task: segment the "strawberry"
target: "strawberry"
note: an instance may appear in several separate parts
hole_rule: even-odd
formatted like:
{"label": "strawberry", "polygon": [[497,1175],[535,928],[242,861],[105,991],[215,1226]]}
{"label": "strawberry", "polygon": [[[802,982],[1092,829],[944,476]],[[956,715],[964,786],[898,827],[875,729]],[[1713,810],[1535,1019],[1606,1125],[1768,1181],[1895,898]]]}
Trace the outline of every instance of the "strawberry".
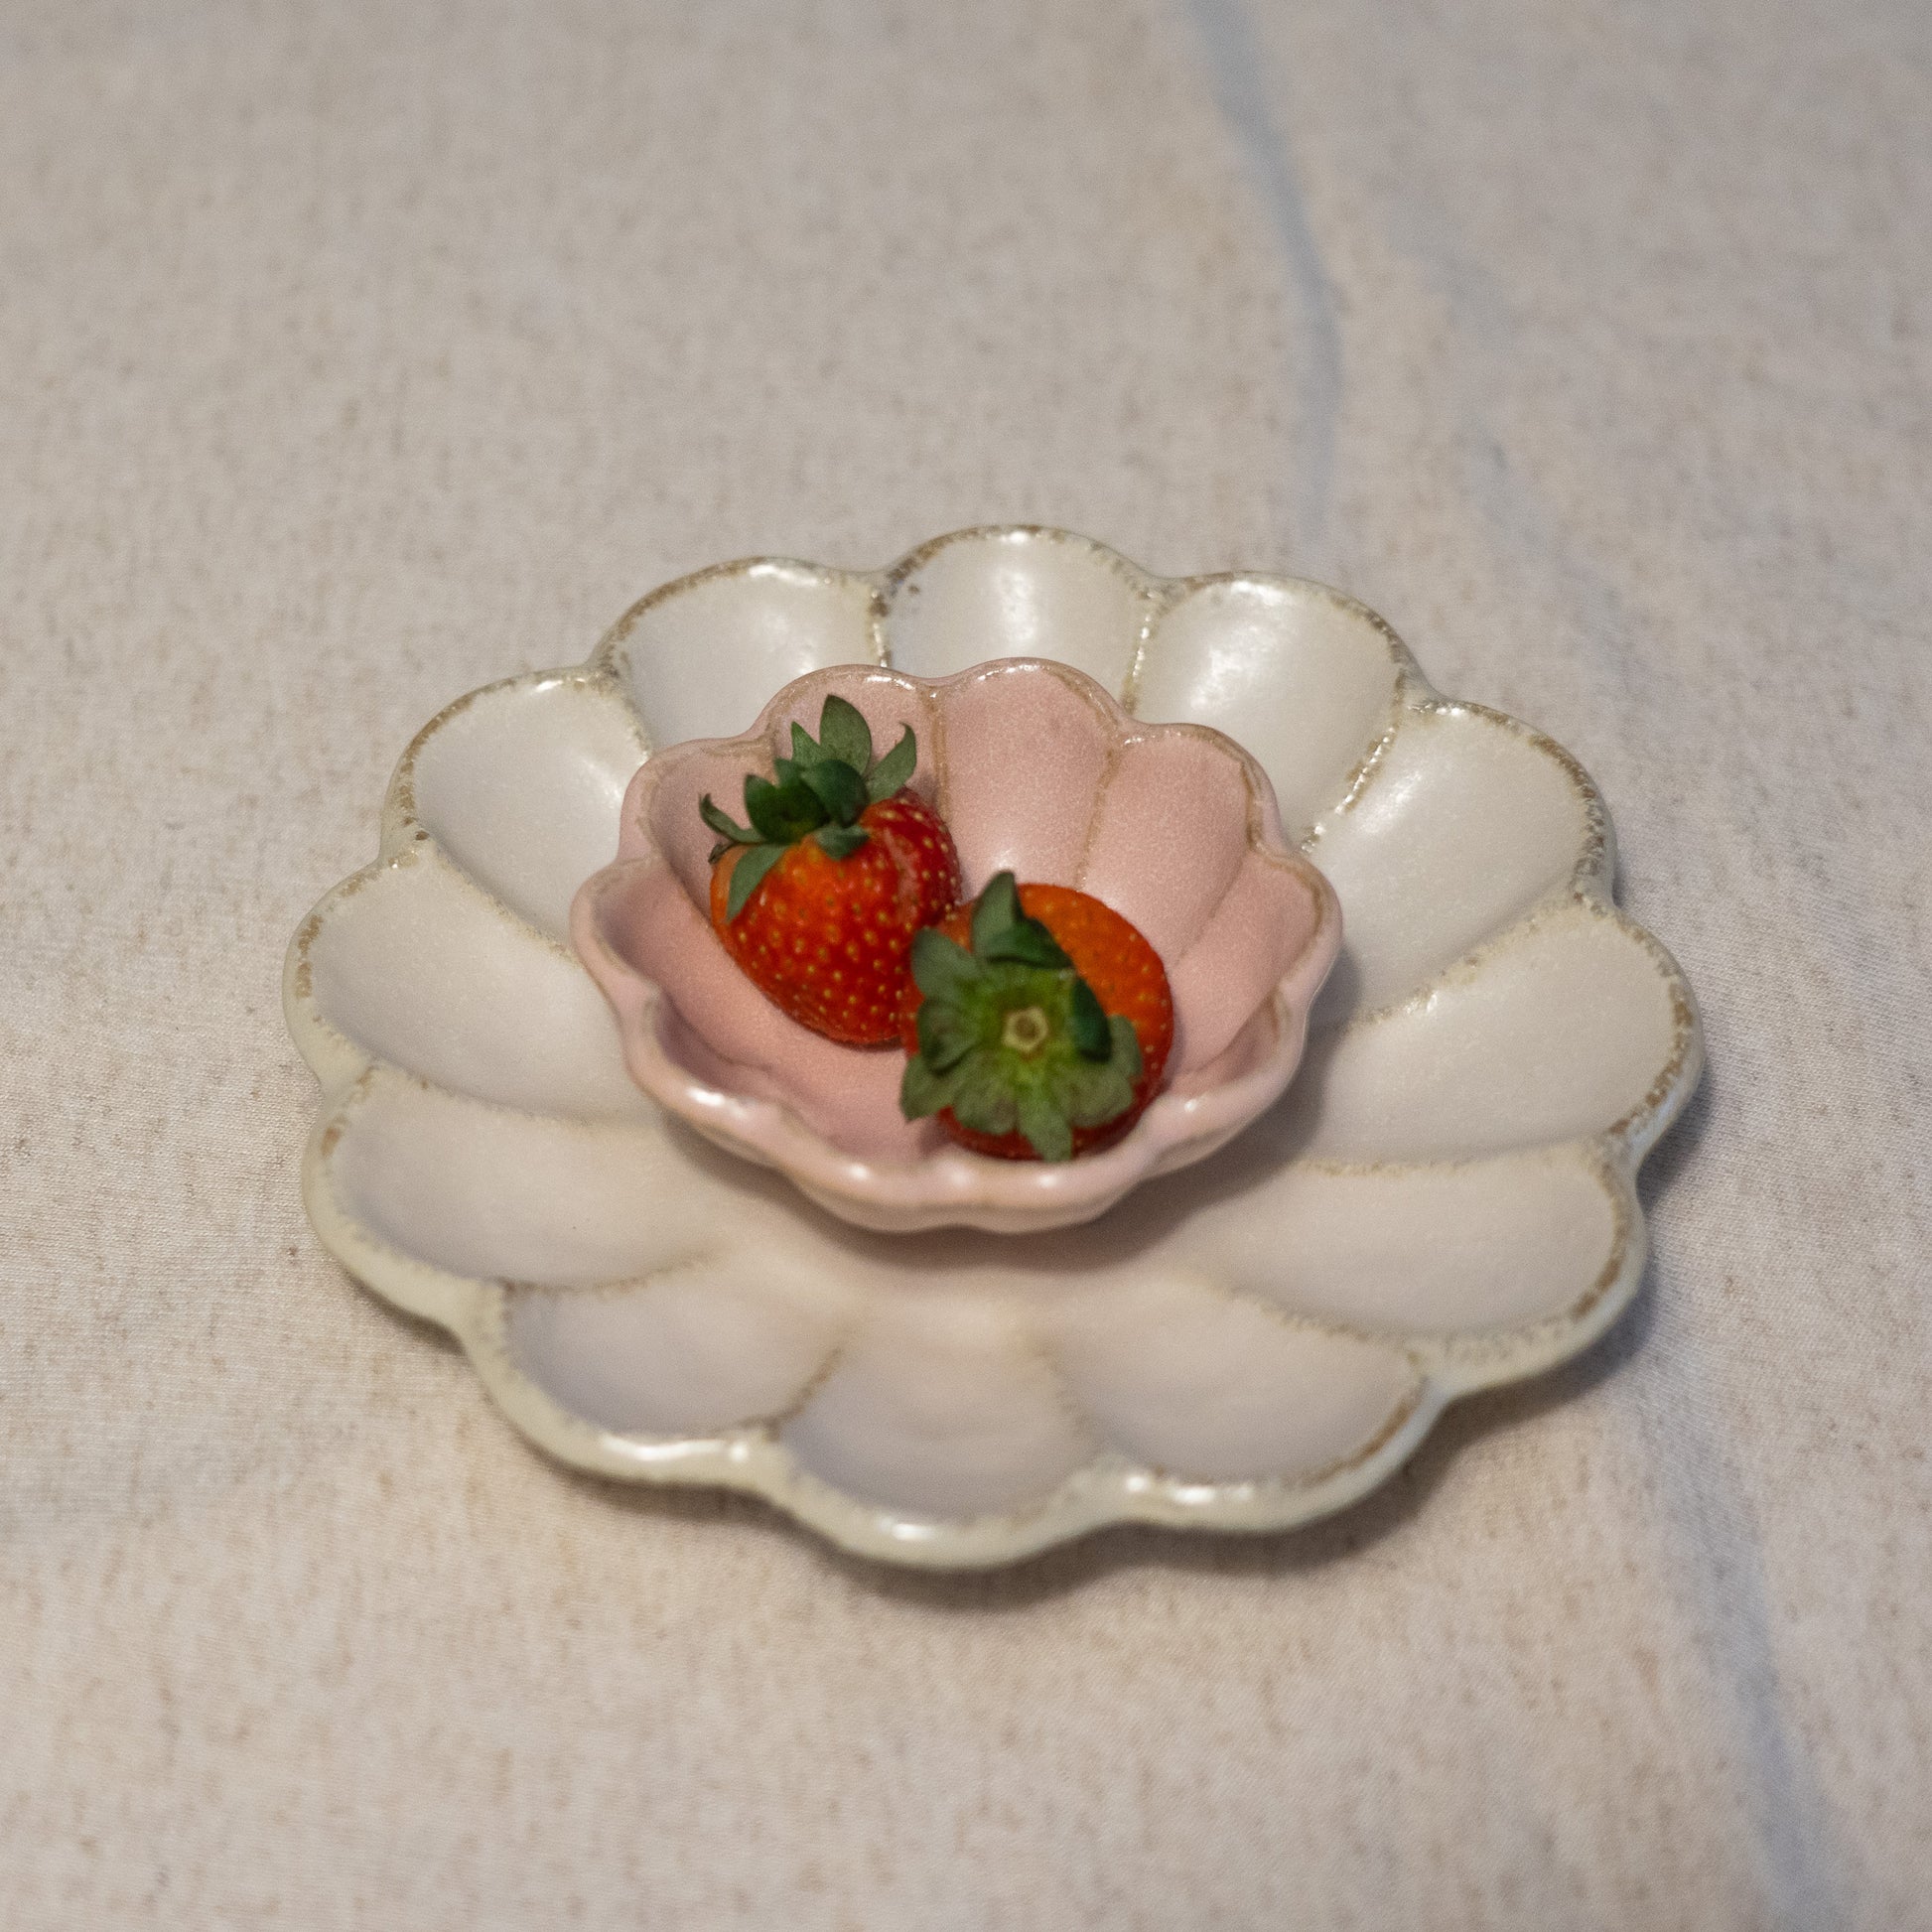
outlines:
{"label": "strawberry", "polygon": [[995,876],[977,900],[914,935],[910,968],[920,997],[901,1021],[901,1038],[908,1055],[899,1104],[908,1120],[937,1115],[948,1135],[975,1151],[1005,1159],[1064,1161],[1118,1137],[1140,1116],[1158,1088],[1174,1035],[1172,994],[1160,956],[1135,926],[1100,900],[1068,887],[1017,885],[1010,871]]}
{"label": "strawberry", "polygon": [[829,694],[822,708],[817,741],[794,723],[791,757],[775,760],[775,782],[748,774],[743,791],[750,827],[738,825],[705,795],[699,811],[721,840],[712,853],[710,919],[729,953],[765,995],[799,1023],[842,1043],[877,1044],[897,1037],[900,1014],[913,994],[907,951],[914,933],[947,912],[964,889],[950,830],[926,802],[904,787],[916,763],[916,741],[909,727],[886,756],[875,759],[869,725],[855,706]]}

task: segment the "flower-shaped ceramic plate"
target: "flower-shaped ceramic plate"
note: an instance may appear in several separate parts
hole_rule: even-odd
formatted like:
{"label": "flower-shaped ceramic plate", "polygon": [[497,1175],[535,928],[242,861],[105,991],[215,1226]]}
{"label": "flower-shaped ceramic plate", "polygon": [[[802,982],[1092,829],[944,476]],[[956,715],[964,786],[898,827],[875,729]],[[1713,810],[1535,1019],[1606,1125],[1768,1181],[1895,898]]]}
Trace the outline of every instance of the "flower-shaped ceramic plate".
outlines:
{"label": "flower-shaped ceramic plate", "polygon": [[[897,1233],[958,1224],[1021,1234],[1089,1221],[1147,1178],[1208,1157],[1281,1095],[1301,1058],[1310,1005],[1336,956],[1340,924],[1331,889],[1308,859],[1284,845],[1267,777],[1229,738],[1201,727],[1136,721],[1084,673],[1050,660],[1007,657],[937,681],[872,665],[837,665],[784,687],[751,735],[663,750],[640,768],[622,806],[618,863],[594,876],[574,901],[572,942],[615,1009],[632,1076],[661,1105],[731,1151],[782,1170],[810,1198],[857,1225]],[[768,777],[794,723],[813,723],[831,692],[854,704],[889,743],[910,728],[921,751],[913,781],[952,831],[968,897],[1004,868],[1031,882],[1079,887],[1130,920],[1160,953],[1172,985],[1175,1046],[1161,1093],[1131,1131],[1106,1149],[1063,1163],[994,1161],[959,1149],[933,1121],[907,1122],[898,1105],[903,1057],[838,1044],[787,1018],[731,962],[710,923],[713,832],[698,807],[712,791],[728,798],[749,768]]]}
{"label": "flower-shaped ceramic plate", "polygon": [[[762,560],[721,567],[655,591],[624,616],[584,667],[492,685],[442,712],[404,754],[384,808],[380,858],[331,892],[295,935],[284,988],[291,1030],[325,1089],[304,1174],[313,1222],[348,1272],[400,1307],[450,1328],[511,1420],[564,1461],[618,1477],[754,1490],[852,1551],[933,1567],[998,1563],[1114,1520],[1252,1530],[1290,1526],[1340,1507],[1398,1467],[1452,1397],[1549,1368],[1601,1332],[1635,1290],[1644,1246],[1633,1173],[1696,1083],[1701,1045],[1689,987],[1663,948],[1612,905],[1610,826],[1591,781],[1552,741],[1491,711],[1438,697],[1386,623],[1335,592],[1280,577],[1151,578],[1099,546],[1056,531],[978,530],[939,539],[879,575]],[[1317,861],[1343,905],[1344,952],[1316,1007],[1305,1064],[1283,1102],[1207,1163],[1149,1182],[1097,1223],[1047,1234],[868,1235],[809,1206],[778,1176],[716,1150],[657,1111],[626,1076],[612,1015],[565,942],[572,895],[615,854],[621,798],[650,747],[742,733],[776,689],[810,669],[855,660],[939,678],[998,655],[1055,657],[1086,671],[1143,720],[1204,722],[1239,740],[1270,775],[1289,837]]]}

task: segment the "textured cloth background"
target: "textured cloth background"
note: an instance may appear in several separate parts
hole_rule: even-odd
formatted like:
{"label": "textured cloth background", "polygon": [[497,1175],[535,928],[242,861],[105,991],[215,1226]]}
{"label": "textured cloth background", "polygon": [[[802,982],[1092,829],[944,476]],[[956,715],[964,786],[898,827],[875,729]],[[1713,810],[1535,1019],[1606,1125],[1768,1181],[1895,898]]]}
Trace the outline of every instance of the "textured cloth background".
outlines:
{"label": "textured cloth background", "polygon": [[[1892,1927],[1932,1924],[1932,12],[1915,0],[1321,6],[1316,0],[771,0],[252,3],[0,4],[0,1923],[210,1927]],[[445,701],[495,676],[578,657],[638,592],[709,560],[767,550],[862,566],[978,520],[1064,522],[1162,571],[1283,567],[1336,582],[1390,616],[1442,687],[1529,718],[1584,758],[1616,814],[1625,902],[1681,955],[1707,1010],[1713,1073],[1646,1176],[1656,1257],[1638,1308],[1572,1370],[1457,1411],[1387,1491],[1316,1531],[1253,1544],[1115,1531],[1001,1577],[923,1582],[841,1561],[752,1503],[633,1496],[558,1472],[512,1435],[454,1350],[350,1286],[306,1230],[296,1180],[315,1090],[281,1028],[281,951],[311,901],[373,852],[380,789],[408,736]]]}

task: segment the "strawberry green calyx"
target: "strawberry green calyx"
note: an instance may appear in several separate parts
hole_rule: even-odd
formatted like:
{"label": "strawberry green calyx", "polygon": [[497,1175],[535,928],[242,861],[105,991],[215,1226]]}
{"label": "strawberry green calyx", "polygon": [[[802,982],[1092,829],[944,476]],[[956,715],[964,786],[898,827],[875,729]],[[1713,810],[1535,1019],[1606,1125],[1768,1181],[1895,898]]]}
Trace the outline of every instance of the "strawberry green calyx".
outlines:
{"label": "strawberry green calyx", "polygon": [[989,883],[972,911],[970,951],[931,926],[917,932],[910,947],[911,972],[923,999],[916,1016],[917,1052],[909,1054],[899,1093],[903,1116],[916,1120],[948,1109],[961,1127],[993,1137],[1019,1131],[1043,1162],[1067,1161],[1073,1154],[1073,1130],[1101,1128],[1130,1111],[1144,1064],[1135,1027],[1122,1015],[1109,1016],[1045,925],[1021,911],[1014,875],[1004,871]]}
{"label": "strawberry green calyx", "polygon": [[733,845],[749,847],[731,873],[727,916],[735,919],[759,885],[791,847],[809,836],[835,861],[848,858],[868,842],[869,833],[858,823],[867,806],[893,797],[911,777],[916,761],[916,740],[909,726],[890,753],[876,759],[868,722],[855,706],[834,694],[826,696],[815,741],[797,722],[791,726],[791,756],[775,759],[773,780],[748,773],[743,791],[749,826],[738,825],[705,794],[699,806],[701,818],[721,839],[709,855],[714,864]]}

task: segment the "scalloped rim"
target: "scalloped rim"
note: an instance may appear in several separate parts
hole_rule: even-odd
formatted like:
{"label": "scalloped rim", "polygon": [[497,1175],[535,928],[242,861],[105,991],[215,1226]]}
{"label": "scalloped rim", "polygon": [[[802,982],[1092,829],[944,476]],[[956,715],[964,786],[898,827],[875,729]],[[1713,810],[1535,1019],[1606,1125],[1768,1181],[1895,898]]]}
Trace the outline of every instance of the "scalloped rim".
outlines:
{"label": "scalloped rim", "polygon": [[[1185,1094],[1162,1093],[1124,1138],[1098,1155],[1060,1166],[999,1162],[949,1148],[912,1165],[876,1163],[838,1148],[782,1102],[739,1094],[701,1079],[670,1054],[659,1032],[663,990],[608,944],[600,915],[603,901],[634,868],[666,863],[648,836],[648,801],[681,757],[736,754],[746,762],[770,747],[774,722],[797,696],[839,667],[809,672],[775,693],[750,731],[728,740],[691,741],[663,752],[642,766],[626,793],[622,811],[645,840],[645,849],[605,868],[582,885],[573,904],[572,935],[579,957],[606,992],[619,983],[636,992],[639,1010],[621,1029],[631,1075],[655,1101],[722,1147],[784,1173],[806,1195],[853,1224],[888,1233],[965,1225],[1007,1234],[1040,1232],[1096,1218],[1144,1181],[1209,1157],[1284,1093],[1301,1059],[1311,1006],[1340,948],[1341,911],[1330,885],[1314,866],[1276,831],[1272,786],[1254,759],[1225,734],[1194,724],[1149,725],[1136,719],[1094,679],[1053,659],[1016,658],[1000,661],[1052,674],[1097,712],[1112,733],[1115,758],[1131,742],[1173,735],[1203,740],[1236,765],[1244,784],[1247,852],[1303,880],[1312,895],[1316,916],[1306,942],[1243,1027],[1266,1013],[1273,1034],[1263,1057],[1239,1076]],[[939,693],[981,675],[975,667],[937,679],[895,673],[923,692]]]}
{"label": "scalloped rim", "polygon": [[[925,1569],[970,1569],[1008,1563],[1116,1522],[1256,1533],[1291,1529],[1337,1511],[1369,1492],[1411,1455],[1450,1400],[1545,1372],[1587,1348],[1622,1313],[1639,1284],[1648,1248],[1634,1181],[1641,1163],[1683,1109],[1704,1069],[1703,1033],[1692,988],[1668,950],[1612,903],[1614,837],[1601,795],[1579,761],[1548,736],[1503,714],[1437,694],[1393,628],[1366,605],[1313,581],[1246,571],[1158,579],[1096,541],[1044,526],[976,526],[931,540],[882,572],[845,572],[788,559],[755,558],[712,566],[654,589],[623,613],[583,665],[499,680],[460,698],[429,721],[406,748],[383,801],[379,856],[327,893],[295,932],[284,964],[283,1003],[292,1037],[324,1089],[302,1168],[305,1205],[322,1244],[353,1278],[403,1311],[447,1329],[462,1345],[493,1401],[532,1443],[568,1466],[637,1482],[726,1488],[759,1496],[850,1554]],[[887,662],[883,621],[891,590],[950,543],[991,538],[1074,545],[1119,572],[1147,598],[1148,611],[1122,691],[1131,714],[1147,641],[1160,615],[1184,596],[1217,583],[1281,586],[1330,602],[1384,636],[1397,674],[1387,723],[1350,776],[1343,798],[1310,833],[1309,846],[1368,788],[1405,711],[1464,712],[1485,717],[1532,743],[1566,771],[1582,806],[1587,836],[1568,886],[1524,911],[1509,932],[1568,902],[1617,926],[1652,955],[1672,1001],[1672,1051],[1632,1112],[1593,1139],[1573,1143],[1594,1171],[1614,1210],[1615,1236],[1600,1275],[1568,1310],[1504,1332],[1414,1338],[1351,1329],[1405,1355],[1418,1376],[1414,1392],[1371,1441],[1331,1467],[1292,1481],[1191,1482],[1106,1452],[1023,1510],[962,1519],[927,1520],[859,1500],[806,1473],[764,1424],[700,1439],[640,1439],[602,1429],[565,1410],[514,1365],[505,1342],[505,1307],[514,1283],[455,1275],[384,1244],[339,1204],[329,1161],[354,1107],[383,1079],[429,1088],[418,1076],[370,1056],[325,1020],[314,1000],[309,951],[331,908],[385,868],[410,863],[433,837],[416,819],[413,779],[417,757],[439,729],[486,692],[570,683],[624,697],[617,653],[649,608],[710,579],[776,570],[871,585],[874,662]],[[1434,982],[1359,1020],[1370,1024],[1427,997]],[[1507,935],[1494,935],[1435,978],[1460,969]],[[455,874],[508,916],[519,917],[456,866]],[[465,1095],[457,1098],[487,1111],[512,1111]]]}

